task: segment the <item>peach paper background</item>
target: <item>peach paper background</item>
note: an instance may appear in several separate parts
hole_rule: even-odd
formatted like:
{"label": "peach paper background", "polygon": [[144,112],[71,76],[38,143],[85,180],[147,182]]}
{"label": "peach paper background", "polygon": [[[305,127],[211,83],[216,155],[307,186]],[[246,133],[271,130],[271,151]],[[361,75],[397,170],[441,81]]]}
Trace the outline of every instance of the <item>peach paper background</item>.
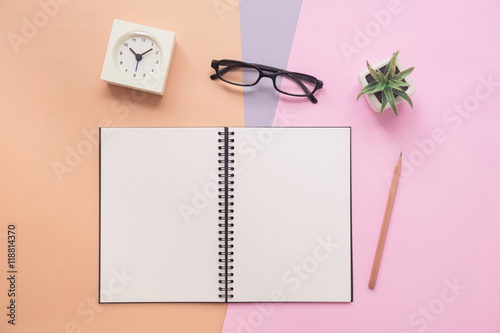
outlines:
{"label": "peach paper background", "polygon": [[[210,60],[225,57],[240,59],[241,53],[238,6],[232,6],[222,20],[215,10],[211,0],[185,1],[42,1],[0,2],[0,74],[1,111],[0,116],[0,254],[0,296],[1,312],[0,331],[41,333],[82,332],[221,332],[226,305],[192,304],[96,305],[98,277],[98,149],[96,133],[99,126],[186,126],[243,125],[243,101],[241,93],[235,93],[210,80]],[[177,42],[164,97],[133,92],[129,89],[110,86],[99,79],[112,22],[116,18],[176,32]],[[7,224],[17,224],[18,241],[17,326],[8,325],[6,315],[7,281],[4,277],[7,262],[6,239]],[[33,16],[38,23],[37,31],[25,31],[27,42],[14,49],[8,39],[9,32],[22,36],[23,19],[33,22]],[[79,157],[71,157],[69,171],[58,177],[53,168],[54,162],[67,165],[68,151],[81,151]],[[147,242],[147,235],[138,231],[137,251],[141,251],[141,242]],[[41,3],[50,3],[50,15],[43,15]]]}

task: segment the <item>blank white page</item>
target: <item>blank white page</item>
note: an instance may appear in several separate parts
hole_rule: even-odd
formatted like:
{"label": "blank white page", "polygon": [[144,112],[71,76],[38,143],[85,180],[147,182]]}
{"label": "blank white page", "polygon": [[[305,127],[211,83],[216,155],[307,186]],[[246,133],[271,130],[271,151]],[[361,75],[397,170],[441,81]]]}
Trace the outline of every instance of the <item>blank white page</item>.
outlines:
{"label": "blank white page", "polygon": [[235,133],[235,155],[234,214],[234,288],[232,301],[241,302],[284,301],[327,302],[352,300],[351,259],[351,201],[350,128],[231,128]]}
{"label": "blank white page", "polygon": [[217,172],[218,164],[218,128],[102,128],[101,132],[100,161],[100,299],[101,303],[116,302],[220,302],[218,287],[218,225]]}

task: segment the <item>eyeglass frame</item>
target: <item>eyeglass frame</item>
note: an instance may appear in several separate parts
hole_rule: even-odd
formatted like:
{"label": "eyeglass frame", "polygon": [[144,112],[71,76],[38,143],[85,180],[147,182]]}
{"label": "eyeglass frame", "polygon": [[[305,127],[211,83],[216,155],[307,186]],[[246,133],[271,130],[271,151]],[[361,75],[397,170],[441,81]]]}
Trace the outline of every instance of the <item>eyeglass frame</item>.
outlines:
{"label": "eyeglass frame", "polygon": [[[211,66],[216,72],[209,77],[213,80],[218,78],[223,81],[230,84],[247,87],[256,85],[263,77],[269,77],[273,82],[273,86],[277,91],[286,95],[297,97],[307,97],[311,102],[315,104],[318,102],[314,95],[315,92],[323,87],[323,81],[319,80],[314,76],[302,73],[288,71],[270,66],[227,59],[223,59],[219,60],[212,60]],[[230,66],[223,68],[220,72],[219,67],[221,62],[233,63],[239,67],[246,68],[252,68],[258,71],[259,76],[253,83],[249,84],[232,82],[227,80],[222,77],[225,72],[220,73]],[[276,77],[280,75],[285,75],[297,82],[304,92],[304,94],[294,94],[285,92],[279,89],[276,82]],[[310,83],[315,83],[315,88],[311,91],[304,85],[300,79],[293,77],[293,74],[303,76],[311,79]],[[271,74],[265,73],[263,71],[272,72]]]}

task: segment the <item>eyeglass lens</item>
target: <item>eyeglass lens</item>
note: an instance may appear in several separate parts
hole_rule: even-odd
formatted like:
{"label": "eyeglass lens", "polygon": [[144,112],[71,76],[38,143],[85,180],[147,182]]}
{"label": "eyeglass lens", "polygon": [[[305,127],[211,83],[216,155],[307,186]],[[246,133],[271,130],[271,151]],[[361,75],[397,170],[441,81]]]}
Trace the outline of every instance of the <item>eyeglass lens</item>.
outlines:
{"label": "eyeglass lens", "polygon": [[315,89],[316,83],[311,81],[311,79],[302,75],[294,73],[286,74],[288,73],[279,74],[276,78],[276,86],[278,90],[284,93],[294,95],[300,96],[304,96],[311,93]]}
{"label": "eyeglass lens", "polygon": [[254,85],[258,81],[260,74],[256,68],[248,66],[248,67],[243,65],[231,63],[221,62],[219,65],[219,76],[224,80],[230,83],[241,85]]}

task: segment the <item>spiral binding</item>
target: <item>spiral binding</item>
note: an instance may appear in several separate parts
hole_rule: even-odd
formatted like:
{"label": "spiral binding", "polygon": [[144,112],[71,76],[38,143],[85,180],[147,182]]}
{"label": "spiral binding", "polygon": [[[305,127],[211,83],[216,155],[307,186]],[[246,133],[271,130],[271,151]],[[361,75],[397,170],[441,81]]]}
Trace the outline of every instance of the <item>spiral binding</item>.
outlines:
{"label": "spiral binding", "polygon": [[219,147],[218,160],[219,166],[218,171],[219,183],[219,207],[218,211],[219,215],[218,231],[219,251],[218,267],[219,271],[219,298],[227,300],[234,297],[232,293],[233,289],[232,285],[234,273],[232,271],[234,268],[233,261],[233,240],[234,240],[232,227],[234,226],[232,213],[234,213],[233,205],[234,191],[233,184],[234,186],[234,132],[230,132],[226,126],[223,131],[218,132],[219,136]]}

